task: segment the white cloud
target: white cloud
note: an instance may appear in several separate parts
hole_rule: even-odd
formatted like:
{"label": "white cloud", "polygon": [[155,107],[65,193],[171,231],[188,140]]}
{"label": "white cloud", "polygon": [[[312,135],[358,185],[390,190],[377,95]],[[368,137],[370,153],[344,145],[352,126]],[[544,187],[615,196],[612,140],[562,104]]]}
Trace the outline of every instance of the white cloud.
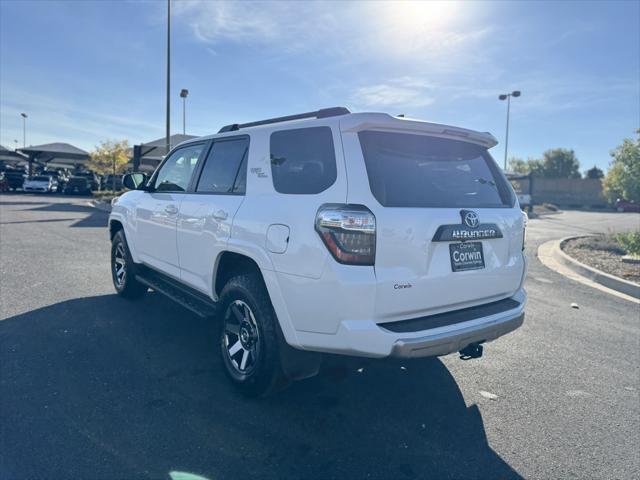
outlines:
{"label": "white cloud", "polygon": [[175,2],[174,17],[177,22],[188,26],[197,40],[214,47],[224,44],[240,44],[263,48],[271,54],[285,54],[298,53],[332,57],[334,61],[369,62],[380,63],[399,60],[417,63],[428,61],[431,69],[443,68],[448,70],[467,63],[473,58],[471,51],[465,52],[466,47],[473,46],[472,50],[477,52],[477,46],[492,30],[488,27],[479,27],[473,23],[474,6],[467,3],[460,9],[460,3],[435,1],[429,2],[295,2],[291,1],[227,2],[191,0]]}
{"label": "white cloud", "polygon": [[415,80],[410,78],[394,79],[386,83],[363,86],[357,89],[352,96],[351,101],[358,109],[362,109],[374,107],[394,107],[398,108],[413,107],[415,108],[430,105],[434,100],[430,85]]}

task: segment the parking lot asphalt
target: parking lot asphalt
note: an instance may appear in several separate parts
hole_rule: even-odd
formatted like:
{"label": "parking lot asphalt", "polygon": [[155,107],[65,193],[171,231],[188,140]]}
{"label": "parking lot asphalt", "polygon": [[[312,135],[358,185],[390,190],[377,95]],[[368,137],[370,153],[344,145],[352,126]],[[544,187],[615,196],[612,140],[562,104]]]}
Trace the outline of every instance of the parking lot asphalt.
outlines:
{"label": "parking lot asphalt", "polygon": [[215,340],[216,322],[203,320],[154,293],[135,303],[116,297],[110,281],[107,215],[88,206],[86,198],[0,194],[0,478],[94,479],[178,478],[178,472],[196,474],[210,480],[247,478],[452,479],[497,478],[640,478],[640,311],[639,306],[567,279],[543,266],[534,255],[541,242],[568,235],[638,228],[640,214],[565,212],[530,221],[527,238],[529,300],[524,327],[486,346],[484,358],[463,362],[455,356],[411,361],[378,361],[330,358],[320,376],[297,383],[269,399],[247,400],[235,392],[224,378]]}

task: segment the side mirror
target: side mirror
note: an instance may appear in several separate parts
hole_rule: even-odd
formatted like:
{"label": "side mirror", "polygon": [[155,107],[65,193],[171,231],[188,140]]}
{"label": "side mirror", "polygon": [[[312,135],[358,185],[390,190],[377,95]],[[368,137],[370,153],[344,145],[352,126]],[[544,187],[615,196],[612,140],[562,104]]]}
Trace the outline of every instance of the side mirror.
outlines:
{"label": "side mirror", "polygon": [[123,185],[128,189],[133,190],[144,190],[148,179],[147,175],[143,173],[130,173],[124,175],[122,181]]}

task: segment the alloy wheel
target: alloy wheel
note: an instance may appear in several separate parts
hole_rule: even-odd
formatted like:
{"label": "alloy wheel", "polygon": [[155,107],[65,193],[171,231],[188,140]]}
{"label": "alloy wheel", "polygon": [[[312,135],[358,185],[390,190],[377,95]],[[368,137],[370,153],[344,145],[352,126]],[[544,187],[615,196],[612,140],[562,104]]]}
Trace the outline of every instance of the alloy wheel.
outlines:
{"label": "alloy wheel", "polygon": [[118,243],[115,250],[113,269],[114,269],[114,276],[117,287],[121,287],[125,284],[127,270],[126,261],[126,257],[124,247],[122,243]]}
{"label": "alloy wheel", "polygon": [[234,300],[228,307],[225,313],[224,324],[224,346],[226,354],[230,363],[236,372],[242,375],[250,374],[256,366],[260,351],[260,335],[254,315],[249,306],[243,300]]}

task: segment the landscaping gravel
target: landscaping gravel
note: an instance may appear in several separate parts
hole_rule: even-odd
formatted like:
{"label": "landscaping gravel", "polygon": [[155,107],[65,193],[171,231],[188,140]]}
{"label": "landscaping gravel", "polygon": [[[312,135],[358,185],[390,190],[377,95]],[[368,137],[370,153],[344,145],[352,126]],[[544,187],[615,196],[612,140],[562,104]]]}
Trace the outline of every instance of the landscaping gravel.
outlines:
{"label": "landscaping gravel", "polygon": [[640,284],[640,264],[623,263],[622,258],[626,254],[617,242],[614,236],[610,235],[604,235],[602,236],[586,237],[570,240],[563,243],[562,247],[563,251],[580,262],[592,267],[632,282]]}

